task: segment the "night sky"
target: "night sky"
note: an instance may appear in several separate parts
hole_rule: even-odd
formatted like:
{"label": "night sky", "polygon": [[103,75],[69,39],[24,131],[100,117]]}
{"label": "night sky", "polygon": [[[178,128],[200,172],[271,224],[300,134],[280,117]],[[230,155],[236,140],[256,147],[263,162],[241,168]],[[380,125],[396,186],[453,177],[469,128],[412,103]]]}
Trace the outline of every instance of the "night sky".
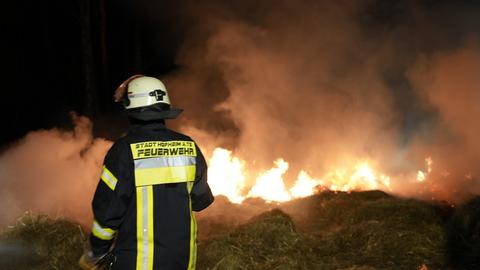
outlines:
{"label": "night sky", "polygon": [[[28,131],[55,127],[70,128],[71,124],[69,112],[73,111],[99,122],[104,115],[120,113],[122,108],[112,102],[112,95],[117,85],[134,73],[141,73],[153,76],[165,74],[175,68],[175,54],[180,34],[171,28],[171,17],[174,12],[175,4],[165,3],[156,11],[157,15],[154,21],[142,17],[138,6],[142,1],[74,1],[41,1],[21,0],[11,2],[7,8],[2,8],[3,26],[2,44],[7,47],[3,50],[4,75],[3,100],[7,101],[2,109],[2,122],[4,127],[1,136],[2,145],[12,142],[25,135]],[[143,1],[142,5],[149,5],[148,1]],[[155,41],[154,48],[150,41]],[[6,108],[7,104],[13,108]]]}
{"label": "night sky", "polygon": [[[71,127],[69,112],[73,111],[91,118],[94,122],[96,135],[114,139],[124,126],[122,120],[120,105],[112,103],[112,94],[117,85],[132,74],[141,73],[154,76],[164,76],[185,68],[178,62],[178,53],[183,43],[194,35],[202,42],[202,31],[195,30],[199,17],[194,17],[190,11],[195,9],[197,5],[210,6],[213,17],[216,5],[226,9],[234,19],[242,18],[254,24],[262,25],[264,16],[276,5],[275,1],[239,1],[217,4],[222,1],[207,1],[201,4],[193,1],[159,1],[55,0],[42,1],[18,0],[4,4],[2,15],[3,75],[3,93],[2,122],[4,127],[0,139],[2,146],[13,142],[32,130],[51,128],[55,126],[67,128]],[[467,33],[479,33],[477,20],[480,6],[478,1],[358,1],[365,3],[356,20],[365,30],[365,36],[374,40],[389,35],[402,28],[407,32],[416,29],[409,22],[418,9],[434,25],[441,21],[440,28],[432,28],[437,34],[427,33],[421,34],[426,39],[433,37],[428,43],[417,33],[404,35],[398,48],[408,48],[409,54],[399,50],[399,56],[408,58],[423,52],[446,49],[457,46],[461,37]],[[396,98],[397,106],[401,109],[415,99],[403,77],[405,66],[401,64],[385,71],[385,82],[395,86],[391,88]],[[424,119],[434,118],[434,112],[419,107],[414,110],[404,110],[403,126],[406,134]],[[119,120],[107,132],[98,126],[113,119]],[[232,125],[219,123],[219,127]],[[427,31],[419,25],[419,31]],[[209,14],[200,17],[209,19]],[[308,4],[316,1],[303,1]],[[286,15],[285,22],[291,19]]]}

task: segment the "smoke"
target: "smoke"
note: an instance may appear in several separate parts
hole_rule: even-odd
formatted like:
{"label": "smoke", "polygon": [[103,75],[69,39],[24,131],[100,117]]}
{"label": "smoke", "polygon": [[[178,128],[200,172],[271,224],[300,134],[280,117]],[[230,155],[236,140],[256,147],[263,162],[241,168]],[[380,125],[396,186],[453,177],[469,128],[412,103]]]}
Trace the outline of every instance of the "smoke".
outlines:
{"label": "smoke", "polygon": [[[281,157],[290,163],[290,179],[295,178],[301,168],[313,175],[321,176],[328,170],[350,166],[362,159],[371,160],[377,168],[392,176],[393,186],[397,191],[413,192],[419,187],[415,185],[417,169],[424,169],[424,159],[432,155],[437,170],[448,164],[436,160],[441,157],[446,160],[452,157],[451,151],[463,150],[473,154],[455,154],[459,159],[449,166],[455,166],[474,156],[475,147],[469,148],[474,142],[475,129],[463,124],[475,125],[473,116],[465,123],[460,119],[474,114],[471,96],[475,88],[471,82],[477,69],[473,59],[471,63],[453,60],[456,56],[441,53],[462,46],[463,37],[475,30],[475,13],[468,11],[468,5],[460,4],[452,8],[444,3],[433,4],[428,2],[400,1],[387,4],[381,1],[243,1],[239,3],[224,3],[220,1],[208,1],[199,6],[186,0],[182,14],[191,24],[177,59],[181,69],[167,78],[167,84],[172,91],[173,100],[186,110],[181,129],[193,135],[208,151],[218,146],[234,149],[235,154],[248,161],[251,168],[260,170],[271,167],[275,159]],[[447,86],[468,87],[459,91],[467,93],[452,100],[446,94],[433,98],[435,92],[456,93]],[[428,78],[439,73],[448,73],[454,65],[466,70],[470,77],[458,70],[441,79],[429,82]],[[439,131],[443,125],[448,125],[450,134],[465,137],[460,141],[445,137],[447,132]],[[438,179],[435,185],[448,186],[444,179]],[[428,142],[420,138],[427,133],[433,135]],[[448,150],[443,145],[442,138],[448,141]],[[458,171],[470,166],[458,165]],[[187,127],[193,121],[196,127]],[[444,86],[443,79],[450,83]]]}
{"label": "smoke", "polygon": [[[393,143],[396,130],[391,98],[386,86],[381,80],[377,52],[368,42],[359,42],[361,31],[350,19],[359,7],[346,0],[340,4],[317,4],[311,8],[301,3],[293,3],[284,1],[258,18],[236,19],[218,18],[209,25],[213,29],[204,46],[196,47],[187,46],[184,53],[180,55],[180,61],[192,70],[171,79],[171,88],[188,88],[209,97],[197,96],[196,103],[212,102],[213,93],[224,90],[228,92],[225,98],[213,104],[216,116],[228,118],[239,131],[235,143],[236,152],[247,160],[254,160],[259,167],[271,166],[273,160],[280,157],[290,160],[304,168],[315,170],[345,162],[354,154],[359,157],[381,154],[377,151],[380,146],[383,153]],[[217,73],[223,81],[220,88],[204,80]],[[214,121],[215,116],[207,113],[204,121]],[[196,106],[189,102],[187,109],[195,110]],[[198,87],[208,88],[202,91],[193,90]],[[191,44],[203,44],[192,40]]]}
{"label": "smoke", "polygon": [[0,207],[0,225],[10,224],[25,211],[46,214],[52,217],[67,218],[85,225],[91,221],[91,200],[99,178],[104,155],[112,143],[99,138],[92,138],[92,124],[87,118],[73,114],[72,119],[75,125],[74,130],[66,131],[57,129],[33,131],[29,133],[8,150],[2,153],[0,160]]}
{"label": "smoke", "polygon": [[429,153],[434,161],[434,168],[436,173],[433,177],[437,184],[434,188],[444,196],[450,197],[471,195],[480,193],[480,171],[478,165],[480,161],[480,123],[476,117],[480,115],[480,48],[476,39],[467,41],[465,47],[449,51],[437,53],[419,58],[416,64],[409,72],[411,80],[421,95],[437,109],[439,120],[433,128],[427,130],[419,135],[412,146],[412,153]]}

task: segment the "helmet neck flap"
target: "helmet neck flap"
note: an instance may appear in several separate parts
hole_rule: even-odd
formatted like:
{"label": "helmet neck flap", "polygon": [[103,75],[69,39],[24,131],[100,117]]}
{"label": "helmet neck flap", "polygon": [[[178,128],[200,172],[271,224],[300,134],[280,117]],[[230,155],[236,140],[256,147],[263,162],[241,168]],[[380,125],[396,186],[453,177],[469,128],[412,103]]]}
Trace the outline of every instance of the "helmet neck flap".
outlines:
{"label": "helmet neck flap", "polygon": [[164,119],[174,119],[178,117],[178,115],[184,110],[177,108],[170,108],[170,105],[162,103],[158,103],[156,104],[144,107],[129,109],[127,111],[127,115],[132,118],[144,121],[148,121]]}

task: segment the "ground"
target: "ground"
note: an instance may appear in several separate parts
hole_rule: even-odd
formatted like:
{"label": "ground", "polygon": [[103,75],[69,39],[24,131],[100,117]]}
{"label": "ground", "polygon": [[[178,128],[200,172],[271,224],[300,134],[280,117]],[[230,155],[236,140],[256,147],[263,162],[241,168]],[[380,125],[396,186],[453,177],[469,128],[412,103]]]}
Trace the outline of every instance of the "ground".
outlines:
{"label": "ground", "polygon": [[[198,215],[199,239],[197,268],[201,270],[239,269],[335,269],[362,270],[385,269],[478,269],[479,263],[478,257],[480,229],[480,199],[476,198],[455,208],[446,203],[422,201],[395,197],[379,191],[345,193],[323,192],[319,194],[281,204],[269,204],[261,200],[251,199],[240,205],[229,203],[224,197],[217,197],[215,204],[202,213]],[[78,269],[76,262],[84,247],[87,236],[86,229],[72,222],[40,215],[26,214],[13,227],[5,228],[0,236],[1,269]]]}

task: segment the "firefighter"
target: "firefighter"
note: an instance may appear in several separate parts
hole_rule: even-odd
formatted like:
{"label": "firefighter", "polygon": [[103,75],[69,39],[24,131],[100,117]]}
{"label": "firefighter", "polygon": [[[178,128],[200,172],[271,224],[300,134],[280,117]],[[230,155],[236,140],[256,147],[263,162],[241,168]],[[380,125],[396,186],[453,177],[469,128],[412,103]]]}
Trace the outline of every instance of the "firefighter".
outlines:
{"label": "firefighter", "polygon": [[193,211],[201,211],[215,201],[207,182],[207,164],[197,144],[189,137],[166,128],[164,119],[175,119],[183,110],[171,107],[168,93],[164,84],[156,78],[136,74],[123,82],[116,91],[115,96],[116,101],[122,101],[131,124],[129,132],[114,143],[107,153],[104,161],[100,179],[96,189],[92,203],[94,218],[89,239],[89,247],[78,261],[82,269],[102,269],[109,268],[117,270],[150,270],[154,269],[171,270],[190,270],[196,267],[197,246],[196,242],[197,226]]}

